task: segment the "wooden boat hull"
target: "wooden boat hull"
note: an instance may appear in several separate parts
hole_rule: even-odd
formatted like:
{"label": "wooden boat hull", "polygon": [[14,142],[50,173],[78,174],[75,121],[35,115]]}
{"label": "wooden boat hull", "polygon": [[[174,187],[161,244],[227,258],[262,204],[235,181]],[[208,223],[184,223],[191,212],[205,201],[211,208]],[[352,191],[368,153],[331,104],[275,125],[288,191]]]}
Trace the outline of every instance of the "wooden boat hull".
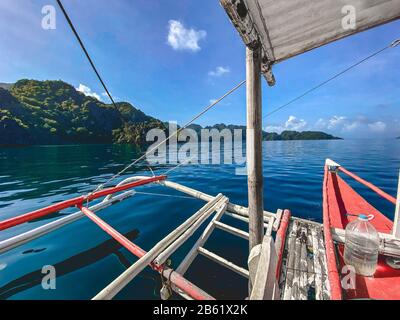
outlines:
{"label": "wooden boat hull", "polygon": [[[332,239],[331,228],[345,229],[346,225],[357,217],[345,215],[348,213],[357,214],[363,213],[373,214],[374,218],[371,222],[378,232],[388,234],[392,232],[393,222],[386,217],[363,198],[340,177],[338,173],[330,171],[326,165],[323,189],[323,208],[324,234],[327,247],[328,274],[332,292],[332,299],[383,299],[387,300],[400,299],[400,270],[393,269],[386,262],[386,257],[380,255],[379,257],[377,270],[373,277],[367,277],[356,275],[354,286],[351,286],[351,278],[343,260],[344,245],[334,243]],[[334,250],[328,251],[329,244]]]}

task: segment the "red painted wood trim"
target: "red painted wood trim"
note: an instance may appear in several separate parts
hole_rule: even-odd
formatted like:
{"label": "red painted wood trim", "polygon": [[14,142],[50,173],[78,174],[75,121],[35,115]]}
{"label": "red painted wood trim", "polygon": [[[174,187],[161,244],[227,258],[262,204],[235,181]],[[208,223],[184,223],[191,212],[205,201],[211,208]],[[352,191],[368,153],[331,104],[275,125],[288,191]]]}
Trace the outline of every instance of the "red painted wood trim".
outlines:
{"label": "red painted wood trim", "polygon": [[43,217],[52,213],[57,212],[70,207],[75,206],[83,205],[84,202],[93,200],[104,196],[133,188],[139,186],[166,179],[166,176],[157,176],[137,181],[120,186],[116,187],[109,188],[99,191],[93,193],[88,196],[81,196],[60,202],[41,209],[36,210],[16,217],[11,218],[6,220],[0,221],[0,230],[4,230],[21,224],[27,222]]}
{"label": "red painted wood trim", "polygon": [[371,183],[361,178],[353,173],[342,167],[339,167],[338,170],[342,172],[351,177],[360,183],[364,185],[372,190],[378,194],[378,195],[394,204],[396,204],[396,199]]}
{"label": "red painted wood trim", "polygon": [[326,256],[327,260],[328,278],[330,284],[331,296],[331,300],[343,300],[342,292],[341,283],[339,275],[337,268],[337,264],[335,250],[331,232],[329,215],[328,210],[328,197],[327,190],[328,174],[333,174],[328,171],[328,166],[325,166],[323,189],[323,229],[325,241]]}
{"label": "red painted wood trim", "polygon": [[282,216],[280,226],[276,234],[276,249],[278,256],[278,260],[276,272],[276,277],[278,281],[279,281],[282,262],[285,244],[287,233],[287,231],[291,216],[291,214],[290,210],[284,210],[284,212]]}

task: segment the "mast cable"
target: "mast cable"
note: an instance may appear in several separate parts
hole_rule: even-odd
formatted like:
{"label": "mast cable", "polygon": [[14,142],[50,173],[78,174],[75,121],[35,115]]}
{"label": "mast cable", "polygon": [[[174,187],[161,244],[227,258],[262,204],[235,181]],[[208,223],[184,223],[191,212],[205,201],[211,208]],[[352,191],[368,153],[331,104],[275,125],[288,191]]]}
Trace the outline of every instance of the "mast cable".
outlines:
{"label": "mast cable", "polygon": [[82,41],[73,24],[64,7],[61,1],[62,0],[57,0],[57,2],[67,21],[69,25],[80,45],[93,69],[111,101],[115,108],[117,108],[113,98],[110,93],[108,89],[98,71],[85,46]]}
{"label": "mast cable", "polygon": [[98,186],[95,191],[97,191],[102,188],[109,183],[120,176],[133,166],[146,157],[150,153],[155,150],[175,136],[178,136],[179,133],[186,128],[216,105],[228,96],[234,92],[242,86],[247,80],[243,80],[237,85],[228,91],[222,96],[200,112],[196,115],[183,126],[176,131],[171,134],[165,139],[149,150],[145,152],[142,156],[138,158],[123,169],[119,172],[113,176],[104,183]]}
{"label": "mast cable", "polygon": [[[182,127],[180,128],[158,144],[146,152],[140,157],[135,160],[119,172],[110,178],[104,183],[99,185],[93,192],[97,191],[112,181],[120,176],[133,166],[146,157],[148,153],[152,152],[178,134],[220,102],[225,98],[234,92],[247,82],[244,80],[238,84],[195,116]],[[281,106],[273,110],[264,116],[263,119],[279,111],[325,85],[366,61],[376,56],[386,50],[386,49],[395,47],[400,44],[400,39],[397,39],[387,46],[375,52],[363,59],[341,71],[330,78],[306,91],[302,94],[293,99]],[[114,106],[116,107],[114,100],[99,73],[74,26],[65,9],[61,1],[62,0],[56,0],[68,23],[86,56],[89,62],[111,101]],[[174,167],[171,171],[183,164],[178,164],[178,166]]]}
{"label": "mast cable", "polygon": [[302,94],[293,99],[279,107],[273,110],[264,116],[263,115],[263,119],[283,109],[293,103],[299,100],[305,96],[320,88],[330,82],[344,74],[350,70],[354,68],[368,60],[376,56],[384,51],[389,48],[392,48],[396,46],[400,43],[400,39],[398,39],[394,41],[389,45],[373,53],[343,70],[330,78],[317,85],[306,91]]}
{"label": "mast cable", "polygon": [[[228,96],[234,92],[242,86],[247,80],[244,80],[227,92],[217,100],[215,101],[194,117],[183,126],[158,144],[150,150],[145,153],[140,157],[128,165],[122,170],[113,176],[104,183],[99,185],[92,193],[101,189],[106,185],[112,181],[120,176],[134,165],[145,158],[147,154],[153,151],[176,135],[178,135],[182,130],[186,128],[195,121]],[[72,22],[67,13],[61,1],[62,0],[56,0],[74,34],[91,65],[98,78],[103,86],[107,94],[115,107],[116,107],[115,103],[110,93],[100,75],[82,41]]]}

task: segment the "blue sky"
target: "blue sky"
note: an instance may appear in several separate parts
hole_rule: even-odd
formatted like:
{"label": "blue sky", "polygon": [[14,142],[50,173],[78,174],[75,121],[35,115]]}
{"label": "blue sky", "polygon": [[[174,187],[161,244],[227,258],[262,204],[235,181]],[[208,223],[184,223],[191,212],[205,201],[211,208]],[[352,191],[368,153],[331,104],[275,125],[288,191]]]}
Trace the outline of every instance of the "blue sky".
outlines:
{"label": "blue sky", "polygon": [[[63,0],[64,4],[116,101],[128,101],[148,114],[166,121],[171,120],[183,123],[223,93],[245,78],[245,49],[239,36],[228,19],[218,0],[90,0]],[[270,117],[264,118],[264,126],[268,131],[297,130],[321,130],[344,137],[392,137],[400,135],[400,46],[389,50],[348,73],[344,76]],[[90,94],[98,95],[103,101],[108,102],[99,83],[61,14],[57,7],[56,30],[44,30],[41,26],[43,5],[56,5],[55,0],[1,0],[0,8],[0,82],[13,82],[21,78],[40,79],[61,79]],[[264,113],[283,104],[294,97],[375,51],[387,45],[400,36],[400,20],[339,41],[278,64],[273,68],[277,83],[272,89],[263,83]],[[244,87],[197,122],[203,125],[219,123],[245,124],[245,92]]]}

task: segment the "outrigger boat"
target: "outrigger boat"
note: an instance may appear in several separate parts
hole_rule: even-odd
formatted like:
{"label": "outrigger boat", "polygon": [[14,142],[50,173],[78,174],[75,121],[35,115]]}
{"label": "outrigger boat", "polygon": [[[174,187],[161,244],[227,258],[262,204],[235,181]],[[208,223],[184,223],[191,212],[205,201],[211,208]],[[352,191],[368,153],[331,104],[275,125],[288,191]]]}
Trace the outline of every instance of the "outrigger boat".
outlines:
{"label": "outrigger boat", "polygon": [[[396,199],[370,183],[352,173],[331,160],[326,160],[323,188],[323,209],[324,233],[326,246],[327,264],[332,291],[331,293],[334,298],[357,299],[365,298],[378,299],[400,299],[400,239],[394,235],[400,230],[395,230],[393,222],[371,205],[352,188],[340,177],[338,173],[344,173],[374,191],[384,199],[396,205]],[[345,266],[343,255],[344,230],[348,223],[357,218],[347,214],[352,212],[361,213],[367,213],[373,217],[370,222],[380,234],[381,242],[381,252],[379,256],[377,269],[373,277],[367,277],[356,275],[348,289],[342,284],[343,278],[347,276],[347,272],[341,272]]]}
{"label": "outrigger boat", "polygon": [[[400,271],[398,267],[400,259],[400,188],[396,199],[331,160],[326,160],[323,187],[323,223],[297,218],[289,210],[265,211],[263,202],[261,74],[271,86],[276,82],[271,70],[274,64],[344,37],[399,18],[400,14],[400,0],[368,1],[346,1],[346,5],[355,9],[354,25],[347,27],[343,23],[343,5],[341,1],[321,0],[316,1],[306,0],[220,0],[222,5],[246,45],[247,89],[247,133],[248,207],[239,206],[222,194],[212,195],[172,182],[165,176],[133,176],[125,179],[115,186],[97,189],[93,192],[15,217],[0,222],[0,230],[10,229],[71,207],[77,207],[77,212],[16,235],[0,242],[1,254],[85,217],[89,219],[139,259],[104,289],[95,295],[93,299],[112,299],[143,270],[148,267],[161,274],[164,282],[159,294],[161,299],[170,299],[173,291],[185,299],[211,300],[216,298],[185,277],[185,273],[199,254],[248,279],[250,289],[242,295],[254,300],[273,299],[316,299],[320,300],[365,298],[376,299],[400,299]],[[136,187],[155,184],[176,190],[205,202],[204,206],[148,251],[136,245],[96,215],[98,211],[134,197]],[[371,222],[379,232],[380,241],[378,269],[373,277],[356,276],[354,287],[342,285],[347,281],[348,272],[343,272],[343,244],[345,240],[345,227],[353,218],[346,213],[367,213],[375,216]],[[248,268],[240,267],[206,248],[207,240],[216,228],[244,239],[249,242]],[[396,205],[393,223],[365,200],[343,180],[340,174],[345,174],[370,188],[384,198]],[[201,227],[202,233],[175,271],[168,263],[169,258]],[[221,222],[224,214],[244,222],[248,227],[246,231]],[[382,50],[397,46],[398,40]],[[93,205],[95,199],[103,200]]]}

